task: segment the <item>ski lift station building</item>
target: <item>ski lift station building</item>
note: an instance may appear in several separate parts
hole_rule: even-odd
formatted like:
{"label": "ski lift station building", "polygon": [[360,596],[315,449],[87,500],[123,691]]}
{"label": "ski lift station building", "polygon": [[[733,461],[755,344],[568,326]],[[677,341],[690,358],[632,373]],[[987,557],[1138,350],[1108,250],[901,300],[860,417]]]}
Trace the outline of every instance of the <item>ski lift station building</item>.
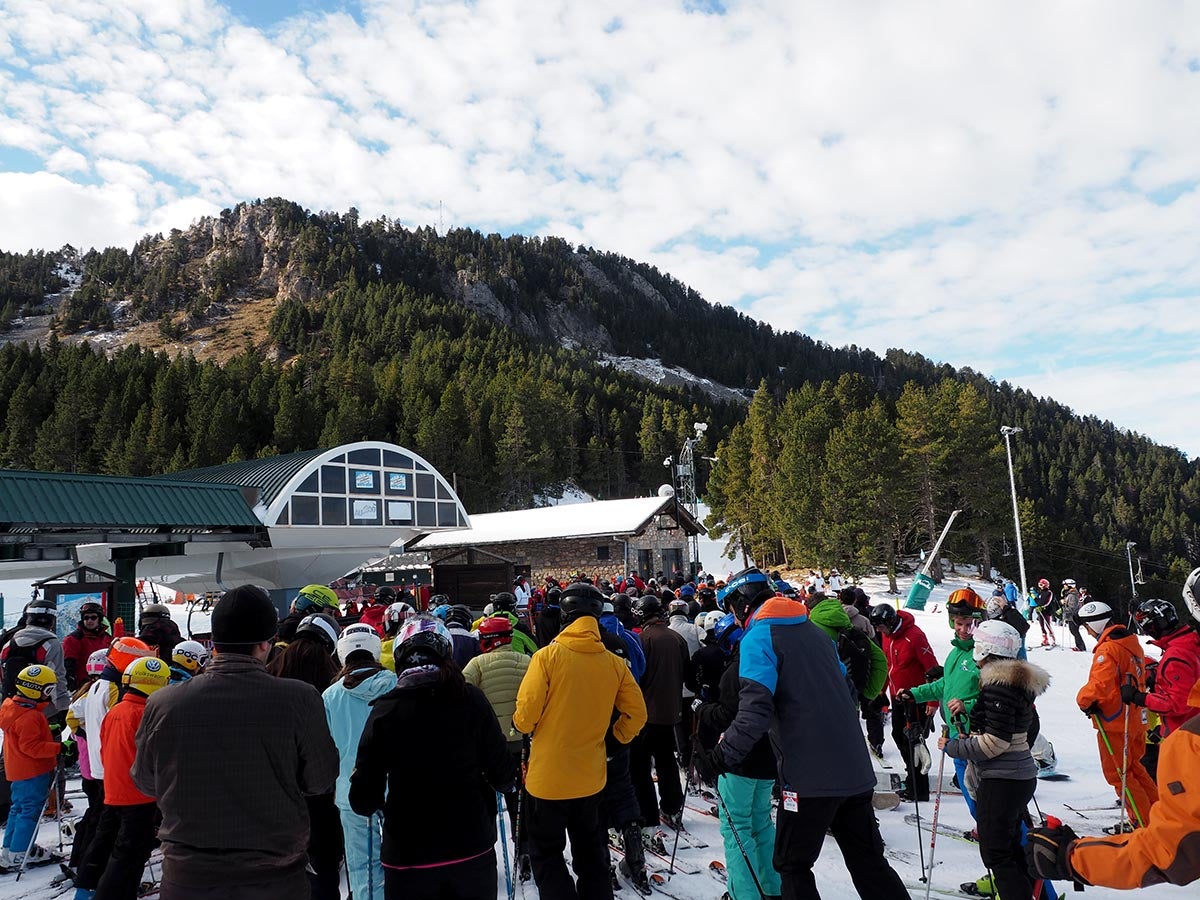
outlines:
{"label": "ski lift station building", "polygon": [[280,605],[305,583],[329,583],[369,559],[424,534],[470,528],[470,519],[451,485],[431,464],[410,450],[384,441],[362,441],[334,447],[143,478],[0,470],[0,578],[36,580],[70,562],[116,573],[115,612],[131,622],[134,611],[134,587],[140,576],[165,580],[178,591],[199,593],[253,582],[270,589]]}

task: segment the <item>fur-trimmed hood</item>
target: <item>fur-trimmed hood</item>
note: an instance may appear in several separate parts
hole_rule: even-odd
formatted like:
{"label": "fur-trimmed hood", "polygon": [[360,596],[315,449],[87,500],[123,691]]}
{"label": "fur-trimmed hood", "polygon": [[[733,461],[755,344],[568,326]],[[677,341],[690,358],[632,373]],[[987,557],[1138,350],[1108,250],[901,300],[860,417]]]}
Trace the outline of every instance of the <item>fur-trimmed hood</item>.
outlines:
{"label": "fur-trimmed hood", "polygon": [[1050,676],[1048,672],[1037,665],[1017,659],[993,659],[980,669],[980,688],[992,685],[1004,685],[1016,688],[1031,694],[1036,698],[1046,691],[1050,682]]}

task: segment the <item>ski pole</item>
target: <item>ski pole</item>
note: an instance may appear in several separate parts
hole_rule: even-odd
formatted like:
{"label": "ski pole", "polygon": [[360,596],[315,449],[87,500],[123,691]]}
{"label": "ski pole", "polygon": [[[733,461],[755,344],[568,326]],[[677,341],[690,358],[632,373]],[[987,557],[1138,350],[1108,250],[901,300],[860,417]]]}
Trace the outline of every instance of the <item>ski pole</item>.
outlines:
{"label": "ski pole", "polygon": [[[938,778],[938,792],[935,800],[931,826],[930,856],[928,876],[925,881],[926,885],[925,900],[929,900],[931,890],[932,874],[935,864],[935,855],[937,828],[939,817],[944,775],[945,762],[947,754],[943,746],[939,763]],[[942,725],[942,738],[949,738],[949,726]]]}
{"label": "ski pole", "polygon": [[718,785],[714,783],[714,792],[741,855],[745,862],[760,896],[760,900],[766,900],[766,895],[764,891],[743,843],[742,839],[736,827],[725,803]]}
{"label": "ski pole", "polygon": [[[1132,810],[1140,825],[1144,824],[1142,818],[1134,800],[1126,785],[1124,777],[1124,772],[1121,772],[1122,776],[1122,808],[1127,802]],[[1093,714],[1093,719],[1105,746],[1110,756],[1116,765],[1116,756],[1108,736],[1098,715]],[[1122,820],[1124,822],[1124,812]]]}
{"label": "ski pole", "polygon": [[[1124,720],[1123,747],[1121,771],[1121,793],[1123,798],[1128,795],[1127,782],[1129,738],[1129,730],[1130,704],[1124,704]],[[1123,830],[1128,817],[1128,813],[1123,804],[1122,808],[1121,825]],[[1128,676],[1131,683],[1133,683],[1133,676]]]}
{"label": "ski pole", "polygon": [[[916,786],[916,771],[915,748],[917,742],[914,737],[909,737],[908,759],[910,776],[913,783],[908,785],[913,801],[917,818],[918,846],[922,875],[919,881],[924,882],[926,878],[926,873],[923,848],[923,837],[921,833],[919,797],[919,792]],[[916,703],[912,702],[901,707],[911,723],[915,725],[921,721]],[[924,733],[923,727],[920,733]]]}
{"label": "ski pole", "polygon": [[505,824],[506,810],[502,802],[503,796],[498,790],[496,794],[497,804],[497,814],[499,825],[500,841],[503,854],[508,899],[512,900],[514,893],[514,885],[510,865]]}
{"label": "ski pole", "polygon": [[28,861],[30,852],[35,844],[41,821],[47,807],[49,799],[49,793],[48,791],[37,817],[34,822],[30,838],[24,855],[19,866],[15,881],[19,882],[25,871]]}
{"label": "ski pole", "polygon": [[526,812],[525,807],[527,764],[529,749],[529,739],[527,736],[522,742],[522,749],[518,775],[519,780],[514,840],[514,858],[517,864],[517,880],[520,884],[522,897],[525,897],[524,882],[528,876],[524,874],[523,865],[524,845],[523,817]]}
{"label": "ski pole", "polygon": [[[368,900],[374,900],[373,893],[374,888],[373,879],[374,870],[373,853],[373,812],[367,819],[367,852],[368,884]],[[347,877],[349,881],[348,862],[347,864]]]}

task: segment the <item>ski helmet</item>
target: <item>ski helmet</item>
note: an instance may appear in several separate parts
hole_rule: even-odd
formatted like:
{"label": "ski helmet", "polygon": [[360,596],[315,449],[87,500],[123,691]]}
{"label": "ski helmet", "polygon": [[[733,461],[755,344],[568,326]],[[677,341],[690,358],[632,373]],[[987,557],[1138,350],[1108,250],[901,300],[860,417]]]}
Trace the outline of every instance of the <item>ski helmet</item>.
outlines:
{"label": "ski helmet", "polygon": [[95,629],[85,629],[98,631],[104,628],[105,611],[100,603],[90,601],[84,603],[79,607],[80,627],[83,628],[83,621],[86,616],[93,615],[98,616],[99,621]]}
{"label": "ski helmet", "polygon": [[364,633],[379,634],[374,627],[366,623],[358,622],[346,626],[342,631],[342,635],[349,634]]}
{"label": "ski helmet", "polygon": [[973,658],[977,664],[989,656],[1008,658],[1016,658],[1021,648],[1021,636],[1013,626],[998,620],[990,620],[981,623],[974,632]]}
{"label": "ski helmet", "polygon": [[330,611],[336,612],[339,607],[339,600],[335,592],[327,586],[318,584],[310,584],[301,588],[291,606],[292,610],[298,613]]}
{"label": "ski helmet", "polygon": [[1185,603],[1194,620],[1200,623],[1200,568],[1196,568],[1189,574],[1182,592]]}
{"label": "ski helmet", "polygon": [[391,605],[395,600],[397,595],[395,590],[388,586],[380,586],[375,592],[373,596],[373,602],[378,605]]}
{"label": "ski helmet", "polygon": [[495,595],[492,599],[493,610],[499,612],[510,612],[514,611],[516,604],[516,598],[510,591],[503,591]]}
{"label": "ski helmet", "polygon": [[604,596],[600,590],[593,585],[585,582],[575,582],[562,591],[559,598],[560,617],[563,627],[584,616],[588,616],[598,619],[603,612]]}
{"label": "ski helmet", "polygon": [[153,650],[143,641],[137,638],[124,636],[113,640],[107,652],[107,658],[119,672],[123,673],[136,659],[155,655]]}
{"label": "ski helmet", "polygon": [[451,608],[450,604],[446,603],[441,603],[431,608],[431,612],[435,617],[445,621],[448,614]]}
{"label": "ski helmet", "polygon": [[559,608],[562,592],[559,587],[553,587],[546,591],[545,598],[545,605],[549,608]]}
{"label": "ski helmet", "polygon": [[297,626],[295,634],[296,639],[313,639],[323,646],[331,655],[335,652],[337,641],[340,635],[340,627],[332,616],[326,613],[314,613],[304,617]]}
{"label": "ski helmet", "polygon": [[91,677],[96,677],[102,672],[107,661],[108,655],[108,650],[103,648],[93,651],[88,657],[85,664],[86,674]]}
{"label": "ski helmet", "polygon": [[28,625],[54,630],[57,620],[58,610],[54,601],[44,598],[29,602],[24,609],[25,620]]}
{"label": "ski helmet", "polygon": [[394,643],[394,657],[395,671],[399,673],[411,668],[422,665],[442,665],[451,659],[453,651],[453,640],[450,633],[441,621],[431,616],[418,615],[405,621]]}
{"label": "ski helmet", "polygon": [[984,619],[985,609],[984,602],[975,591],[968,587],[953,591],[948,598],[946,609],[952,625],[955,617],[968,617],[978,621]]}
{"label": "ski helmet", "polygon": [[869,618],[871,625],[888,633],[894,631],[899,624],[900,620],[896,609],[892,604],[882,603],[871,608]]}
{"label": "ski helmet", "polygon": [[734,575],[722,590],[718,592],[718,601],[724,609],[735,614],[739,621],[745,622],[756,608],[774,595],[774,590],[767,576],[758,567],[750,567]]}
{"label": "ski helmet", "polygon": [[714,636],[717,642],[727,653],[732,652],[732,648],[737,644],[744,632],[733,613],[725,613],[714,627]]}
{"label": "ski helmet", "polygon": [[439,593],[431,596],[429,600],[429,607],[431,608],[439,607],[444,605],[448,607],[451,605],[451,600],[449,596],[443,593]]}
{"label": "ski helmet", "polygon": [[210,655],[204,645],[194,640],[185,640],[176,645],[172,653],[172,662],[184,669],[192,676],[199,675],[208,662]]}
{"label": "ski helmet", "polygon": [[1045,578],[1041,578],[1037,583],[1037,587],[1042,590],[1047,590],[1051,587],[1049,580]]}
{"label": "ski helmet", "polygon": [[480,649],[486,653],[500,646],[511,644],[513,636],[513,625],[507,616],[494,616],[483,619],[479,627],[479,635]]}
{"label": "ski helmet", "polygon": [[146,605],[142,607],[139,618],[139,628],[144,627],[147,621],[162,620],[169,620],[171,617],[169,608],[163,604],[155,602]]}
{"label": "ski helmet", "polygon": [[719,611],[715,610],[704,614],[702,627],[705,632],[714,631],[718,622],[726,615]]}
{"label": "ski helmet", "polygon": [[364,651],[370,654],[376,662],[380,662],[382,655],[382,642],[377,632],[368,625],[360,629],[353,625],[343,631],[337,642],[337,657],[344,665],[353,652]]}
{"label": "ski helmet", "polygon": [[633,608],[634,620],[643,623],[656,618],[661,618],[663,614],[663,608],[660,599],[657,595],[648,593],[644,597],[640,598]]}
{"label": "ski helmet", "polygon": [[416,614],[416,611],[411,604],[403,601],[390,603],[384,613],[385,630],[390,634],[395,634],[401,624],[408,618]]}
{"label": "ski helmet", "polygon": [[168,685],[170,680],[170,672],[168,666],[156,657],[145,657],[136,660],[126,669],[122,677],[122,683],[127,690],[147,697],[156,691]]}
{"label": "ski helmet", "polygon": [[681,615],[686,616],[688,613],[688,602],[681,599],[677,599],[670,602],[667,608],[669,616]]}
{"label": "ski helmet", "polygon": [[1076,614],[1077,619],[1097,635],[1101,634],[1108,625],[1112,616],[1112,610],[1109,605],[1100,601],[1090,601],[1079,608]]}
{"label": "ski helmet", "polygon": [[988,598],[985,602],[986,615],[988,619],[994,620],[1001,619],[1008,604],[1004,596],[999,595]]}
{"label": "ski helmet", "polygon": [[467,631],[471,631],[474,620],[471,612],[467,606],[460,604],[450,607],[445,618],[445,623],[448,627],[452,625]]}
{"label": "ski helmet", "polygon": [[1173,605],[1163,599],[1147,599],[1138,606],[1134,614],[1135,619],[1141,631],[1154,639],[1159,639],[1173,632],[1179,628],[1180,623],[1178,615]]}
{"label": "ski helmet", "polygon": [[49,700],[57,683],[57,677],[53,668],[45,665],[36,664],[24,667],[18,674],[15,683],[15,691],[21,696],[27,699],[40,702]]}

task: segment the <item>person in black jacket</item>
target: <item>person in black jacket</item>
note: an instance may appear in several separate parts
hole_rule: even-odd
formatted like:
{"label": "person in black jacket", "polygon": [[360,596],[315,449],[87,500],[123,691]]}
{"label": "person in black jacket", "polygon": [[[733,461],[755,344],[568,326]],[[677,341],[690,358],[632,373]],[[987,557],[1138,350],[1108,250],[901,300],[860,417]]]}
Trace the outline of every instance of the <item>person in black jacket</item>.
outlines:
{"label": "person in black jacket", "polygon": [[[768,896],[781,894],[781,879],[772,862],[776,836],[771,814],[772,792],[775,784],[777,767],[769,736],[764,735],[742,761],[717,778],[721,834],[724,841],[730,896],[737,898],[757,896],[759,890],[748,866],[749,862],[763,893]],[[741,636],[739,632],[733,646],[730,662],[720,679],[719,698],[716,702],[700,702],[696,712],[701,729],[720,736],[737,716],[739,697],[738,640]]]}
{"label": "person in black jacket", "polygon": [[543,606],[538,614],[535,626],[536,637],[539,647],[547,646],[558,634],[561,629],[561,613],[559,604],[562,591],[555,586],[546,592]]}
{"label": "person in black jacket", "polygon": [[[443,623],[431,617],[419,616],[407,620],[394,648],[398,687],[375,702],[361,737],[349,791],[350,806],[358,815],[369,816],[382,809],[384,822],[380,857],[385,869],[385,900],[421,900],[453,896],[462,900],[494,900],[497,893],[497,811],[496,792],[511,793],[518,774],[493,710],[482,691],[466,682],[453,660],[453,642]],[[437,761],[438,778],[430,779],[426,770],[430,759]]]}
{"label": "person in black jacket", "polygon": [[142,608],[139,620],[138,637],[154,649],[159,659],[169,664],[176,644],[180,643],[183,639],[178,626],[173,620],[168,607],[160,603],[151,603]]}
{"label": "person in black jacket", "polygon": [[1030,628],[1030,624],[1015,607],[1008,603],[1003,596],[993,596],[986,601],[986,613],[989,620],[1002,621],[1017,631],[1021,640],[1020,651],[1017,658],[1026,659],[1025,637]]}

